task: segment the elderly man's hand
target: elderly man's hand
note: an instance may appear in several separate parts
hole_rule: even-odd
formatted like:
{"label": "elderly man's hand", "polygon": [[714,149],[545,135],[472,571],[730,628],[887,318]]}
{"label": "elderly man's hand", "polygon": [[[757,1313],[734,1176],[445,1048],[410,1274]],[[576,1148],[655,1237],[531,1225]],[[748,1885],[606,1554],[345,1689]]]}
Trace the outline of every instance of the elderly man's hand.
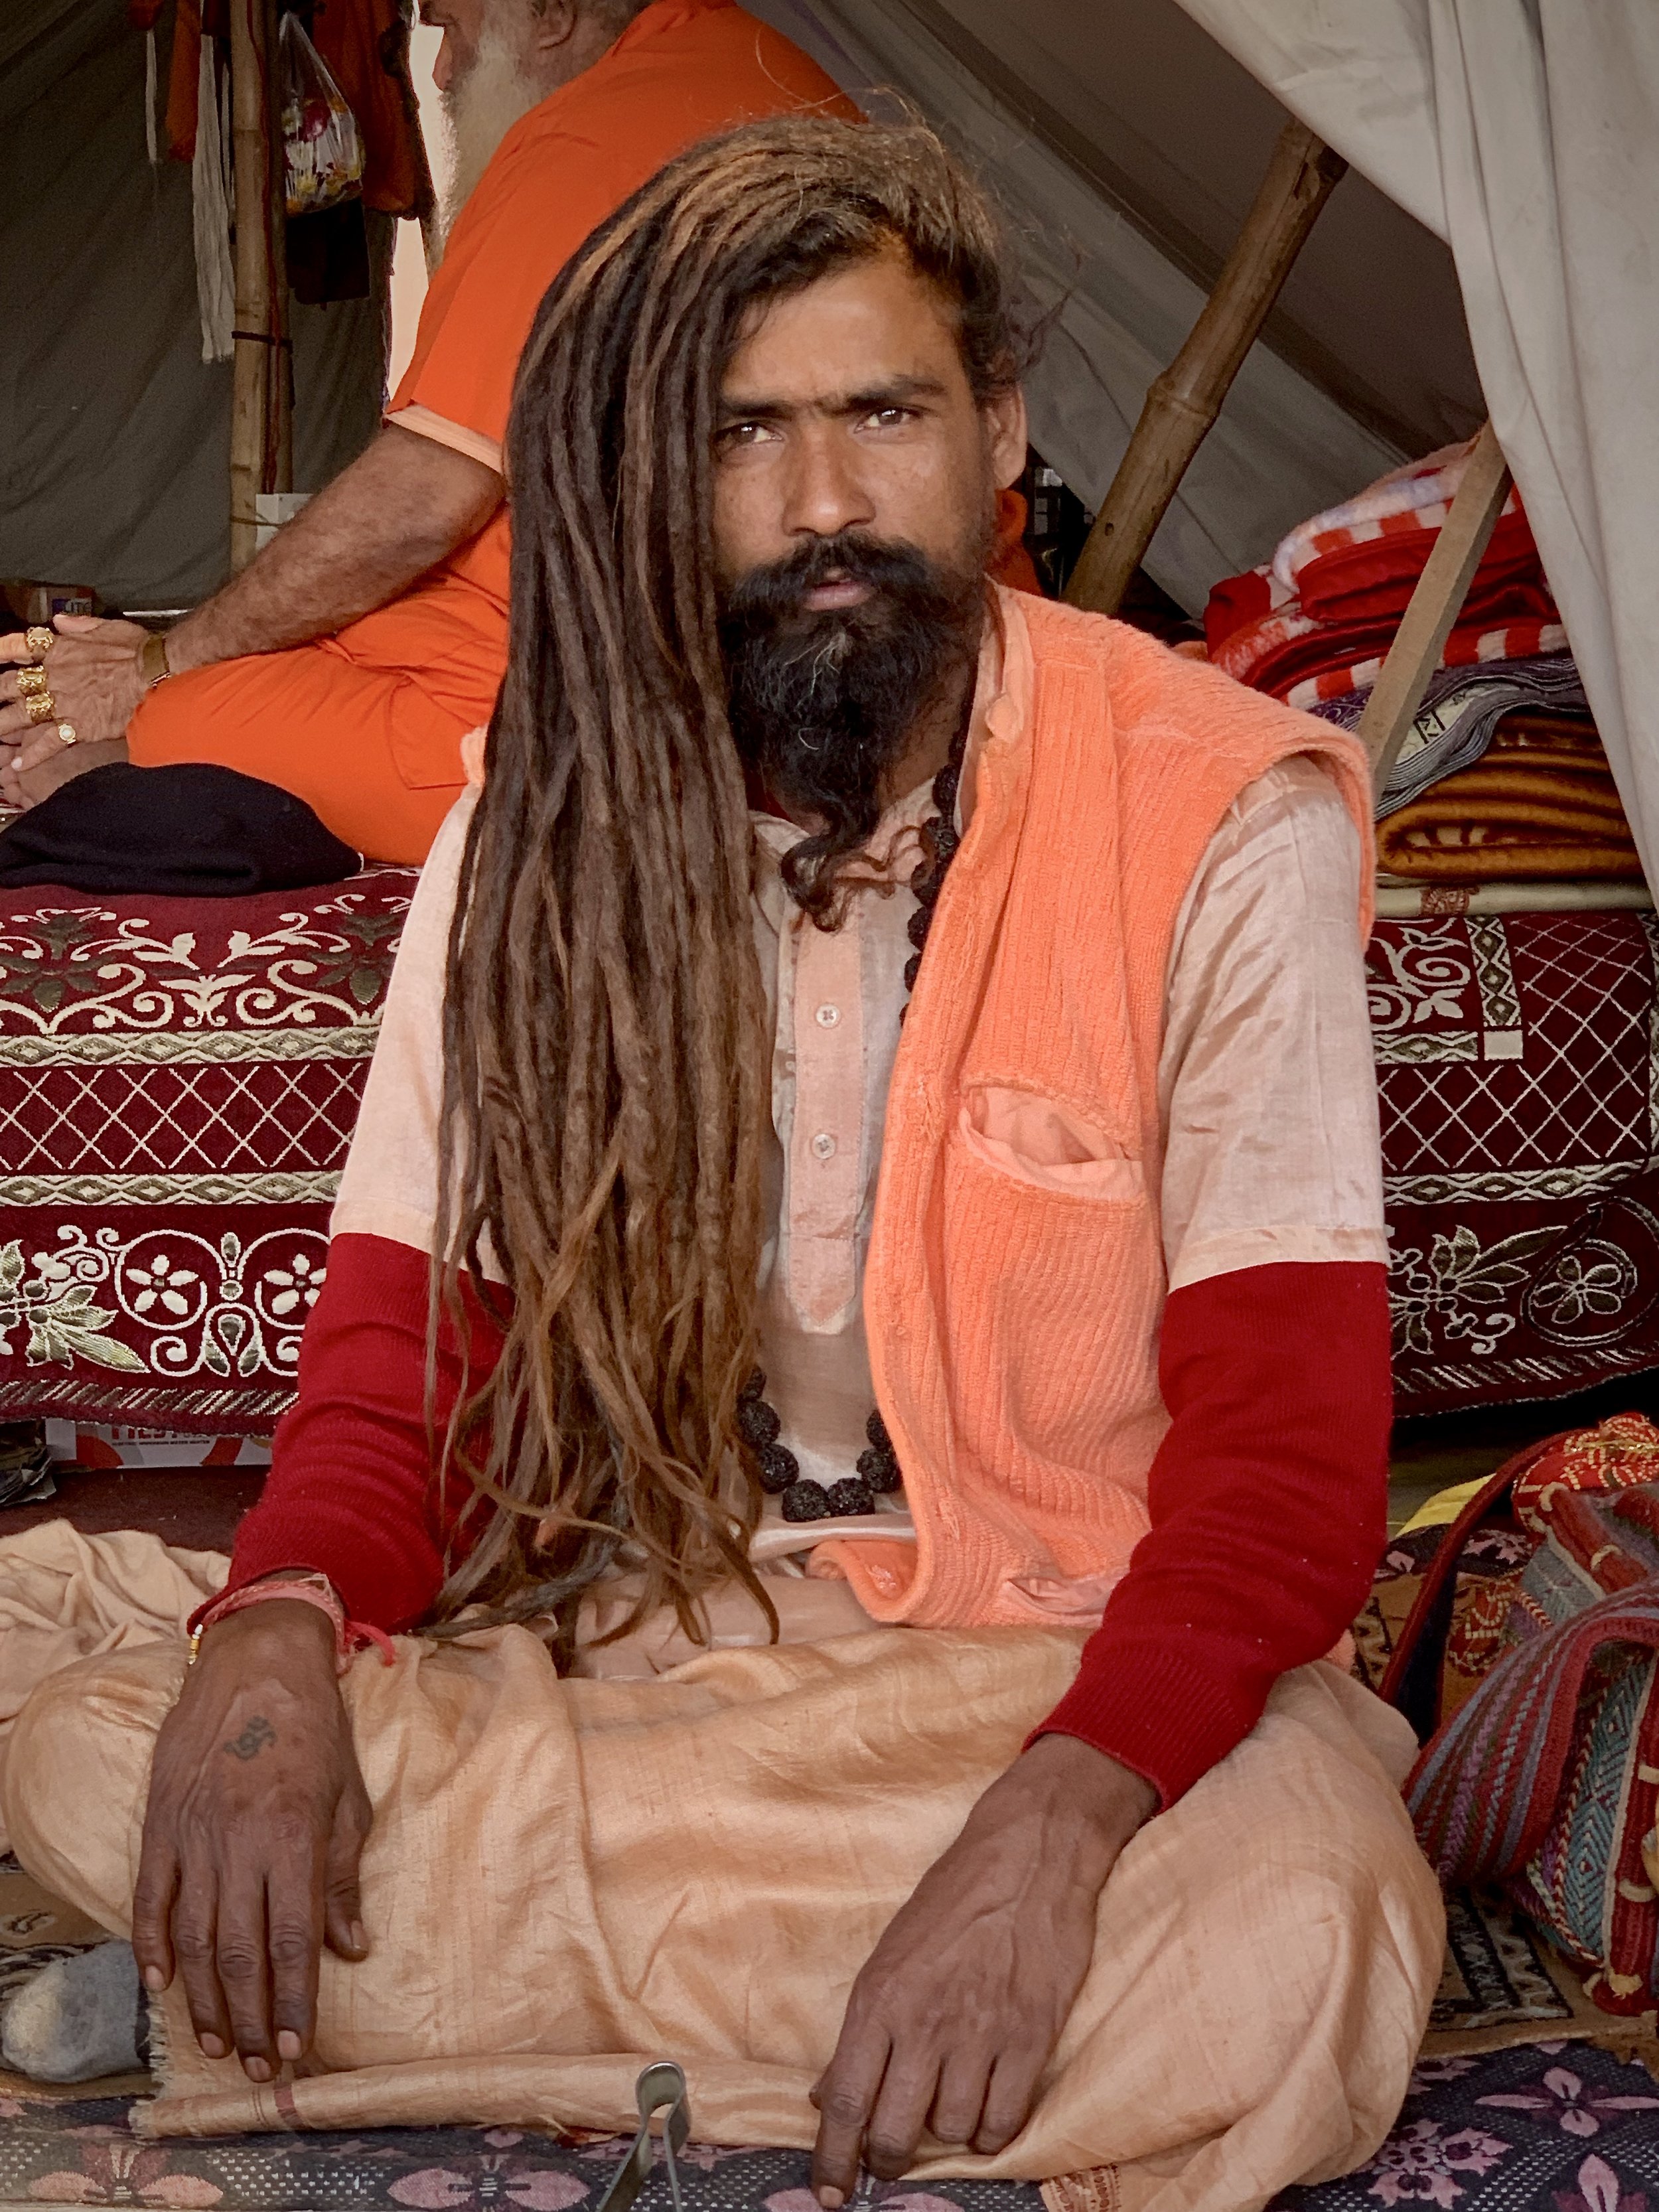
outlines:
{"label": "elderly man's hand", "polygon": [[[82,743],[120,740],[144,690],[137,655],[147,634],[140,626],[127,622],[59,615],[55,620],[58,640],[49,650],[45,665],[57,720],[71,724]],[[33,659],[23,632],[0,636],[0,745],[27,746],[36,732],[18,691],[17,669]],[[49,743],[58,743],[47,725],[38,726]],[[23,757],[15,763],[27,768],[33,761]],[[38,743],[30,750],[36,757],[41,750]]]}
{"label": "elderly man's hand", "polygon": [[836,2053],[813,2094],[822,2116],[813,2160],[813,2185],[822,2203],[835,2208],[853,2194],[861,2159],[880,2179],[896,2179],[909,2166],[925,2127],[940,2142],[994,2154],[1017,2136],[1091,1960],[1098,1895],[1122,1848],[1156,1807],[1156,1793],[1144,1779],[1079,1740],[1056,1734],[1041,1738],[979,1801],[958,1838],[929,1871],[886,1930],[853,1987]]}
{"label": "elderly man's hand", "polygon": [[312,2041],[321,1944],[353,1960],[367,1954],[357,1887],[358,1861],[372,1819],[336,1676],[333,1626],[317,1607],[275,1598],[212,1625],[157,1741],[133,1910],[133,1948],[147,1987],[160,1991],[179,1972],[199,2044],[210,2058],[237,2051],[251,2080],[270,2081],[282,2062],[301,2057]]}

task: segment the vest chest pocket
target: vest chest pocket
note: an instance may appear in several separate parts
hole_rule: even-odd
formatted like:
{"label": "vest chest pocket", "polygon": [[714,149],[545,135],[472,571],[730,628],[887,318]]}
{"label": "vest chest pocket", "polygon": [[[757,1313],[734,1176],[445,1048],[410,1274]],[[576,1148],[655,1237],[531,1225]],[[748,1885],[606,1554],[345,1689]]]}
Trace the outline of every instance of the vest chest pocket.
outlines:
{"label": "vest chest pocket", "polygon": [[958,1116],[957,1136],[969,1154],[984,1165],[1030,1187],[1073,1197],[1132,1205],[1146,1201],[1144,1164],[1068,1104],[1033,1092],[987,1085],[969,1091]]}
{"label": "vest chest pocket", "polygon": [[944,1147],[940,1264],[944,1334],[961,1388],[955,1395],[963,1441],[1015,1495],[1055,1464],[1104,1475],[1143,1457],[1139,1433],[1160,1418],[1154,1358],[1165,1279],[1155,1196],[1148,1190],[1144,1165],[1064,1103],[1029,1092],[981,1087],[969,1091]]}

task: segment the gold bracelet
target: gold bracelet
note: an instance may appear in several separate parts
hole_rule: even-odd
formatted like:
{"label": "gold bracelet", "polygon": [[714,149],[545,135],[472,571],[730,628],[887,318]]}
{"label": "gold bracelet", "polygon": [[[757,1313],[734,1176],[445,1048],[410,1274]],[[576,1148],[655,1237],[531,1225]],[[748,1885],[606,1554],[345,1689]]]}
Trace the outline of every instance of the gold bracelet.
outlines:
{"label": "gold bracelet", "polygon": [[149,692],[173,674],[167,659],[166,635],[161,633],[152,633],[144,639],[138,651],[139,670],[145,690]]}

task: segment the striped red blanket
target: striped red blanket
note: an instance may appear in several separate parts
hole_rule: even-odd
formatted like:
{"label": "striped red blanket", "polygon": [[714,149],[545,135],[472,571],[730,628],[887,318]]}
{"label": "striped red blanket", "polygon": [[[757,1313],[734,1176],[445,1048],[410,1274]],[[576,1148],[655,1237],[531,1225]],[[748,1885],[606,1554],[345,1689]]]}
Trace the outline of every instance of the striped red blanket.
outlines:
{"label": "striped red blanket", "polygon": [[[1279,544],[1269,562],[1217,585],[1205,612],[1211,659],[1240,681],[1305,709],[1373,684],[1463,476],[1469,447],[1447,448],[1384,477],[1349,501],[1299,525]],[[1519,494],[1511,489],[1441,661],[1447,667],[1562,651],[1566,642]]]}

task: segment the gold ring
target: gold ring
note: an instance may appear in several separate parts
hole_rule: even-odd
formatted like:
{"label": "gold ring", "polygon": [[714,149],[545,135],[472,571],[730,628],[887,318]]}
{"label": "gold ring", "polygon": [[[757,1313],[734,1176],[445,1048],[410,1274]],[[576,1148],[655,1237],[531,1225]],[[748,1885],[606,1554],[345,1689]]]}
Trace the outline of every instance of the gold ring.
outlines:
{"label": "gold ring", "polygon": [[57,641],[57,634],[49,627],[43,625],[31,625],[25,631],[26,644],[37,664],[44,661],[47,654]]}
{"label": "gold ring", "polygon": [[33,724],[40,724],[57,720],[58,708],[49,690],[40,695],[29,697],[22,702],[29,721]]}
{"label": "gold ring", "polygon": [[78,733],[73,725],[68,721],[59,720],[56,726],[56,735],[65,746],[71,745],[78,742]]}
{"label": "gold ring", "polygon": [[49,696],[50,678],[45,668],[38,664],[29,664],[19,669],[16,678],[16,688],[20,699]]}

